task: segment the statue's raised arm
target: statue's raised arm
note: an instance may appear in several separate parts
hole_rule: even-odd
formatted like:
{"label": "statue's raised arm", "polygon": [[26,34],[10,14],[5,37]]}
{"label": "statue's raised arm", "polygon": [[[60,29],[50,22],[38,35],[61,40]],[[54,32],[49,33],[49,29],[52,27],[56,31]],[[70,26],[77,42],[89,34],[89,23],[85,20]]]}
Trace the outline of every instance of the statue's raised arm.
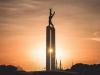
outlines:
{"label": "statue's raised arm", "polygon": [[55,10],[52,16],[53,17],[55,13]]}

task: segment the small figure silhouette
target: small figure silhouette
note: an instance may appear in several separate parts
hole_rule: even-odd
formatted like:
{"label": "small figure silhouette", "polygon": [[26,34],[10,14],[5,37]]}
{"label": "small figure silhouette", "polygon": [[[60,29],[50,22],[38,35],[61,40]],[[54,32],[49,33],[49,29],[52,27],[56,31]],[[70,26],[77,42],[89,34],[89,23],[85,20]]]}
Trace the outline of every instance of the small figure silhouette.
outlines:
{"label": "small figure silhouette", "polygon": [[53,16],[51,12],[53,12],[51,10],[53,9],[50,9],[50,13],[49,20],[49,27],[50,25],[51,24],[53,28],[54,28],[54,27],[51,20],[55,13],[54,11]]}

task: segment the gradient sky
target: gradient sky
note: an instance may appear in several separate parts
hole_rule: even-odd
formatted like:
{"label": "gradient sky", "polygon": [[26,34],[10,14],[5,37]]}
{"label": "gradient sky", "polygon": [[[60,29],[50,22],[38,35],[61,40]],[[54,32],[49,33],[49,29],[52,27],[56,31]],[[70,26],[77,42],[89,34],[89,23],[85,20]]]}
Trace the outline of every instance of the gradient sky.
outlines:
{"label": "gradient sky", "polygon": [[6,65],[10,65],[18,66],[18,61],[20,66],[25,70],[34,70],[34,68],[38,70],[44,68],[46,63],[46,27],[48,24],[49,12],[49,8],[52,8],[53,13],[55,10],[55,14],[52,20],[53,23],[56,30],[56,56],[59,64],[61,58],[63,67],[67,65],[68,68],[70,68],[73,59],[73,63],[84,63],[89,64],[100,63],[100,0],[0,0],[0,65],[4,64]]}

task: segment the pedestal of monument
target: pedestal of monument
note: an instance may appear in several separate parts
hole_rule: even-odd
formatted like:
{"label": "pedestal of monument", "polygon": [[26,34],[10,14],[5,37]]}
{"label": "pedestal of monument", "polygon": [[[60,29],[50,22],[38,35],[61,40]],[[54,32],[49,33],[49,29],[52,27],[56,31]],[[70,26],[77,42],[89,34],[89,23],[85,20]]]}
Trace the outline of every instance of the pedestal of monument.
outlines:
{"label": "pedestal of monument", "polygon": [[[46,29],[46,69],[47,71],[50,70],[50,64],[51,64],[51,70],[55,70],[55,28],[50,26],[47,26]],[[50,56],[50,49],[52,49],[51,56],[51,57]],[[51,63],[50,62],[50,58],[51,58]]]}

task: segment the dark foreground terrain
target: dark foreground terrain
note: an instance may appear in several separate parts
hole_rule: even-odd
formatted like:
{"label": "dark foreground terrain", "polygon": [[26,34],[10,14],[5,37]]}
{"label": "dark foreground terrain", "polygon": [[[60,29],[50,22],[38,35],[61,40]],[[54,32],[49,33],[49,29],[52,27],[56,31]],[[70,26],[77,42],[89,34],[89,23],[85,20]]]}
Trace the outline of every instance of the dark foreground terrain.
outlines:
{"label": "dark foreground terrain", "polygon": [[21,71],[17,71],[17,67],[16,67],[12,65],[6,65],[8,66],[4,65],[0,65],[0,75],[80,75],[76,72],[66,71],[61,70],[49,71],[35,71],[31,72]]}
{"label": "dark foreground terrain", "polygon": [[79,75],[79,74],[75,72],[71,72],[59,71],[36,71],[34,72],[19,72],[7,73],[6,72],[0,73],[0,75]]}

